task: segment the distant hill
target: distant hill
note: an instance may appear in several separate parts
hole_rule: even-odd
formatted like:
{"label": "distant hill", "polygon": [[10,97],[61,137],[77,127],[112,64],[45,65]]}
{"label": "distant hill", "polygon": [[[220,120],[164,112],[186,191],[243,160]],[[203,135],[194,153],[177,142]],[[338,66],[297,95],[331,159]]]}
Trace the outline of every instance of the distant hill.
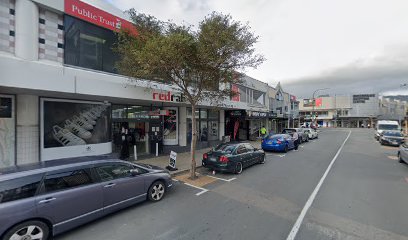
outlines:
{"label": "distant hill", "polygon": [[406,95],[397,95],[395,96],[384,96],[384,98],[388,98],[390,99],[404,101],[408,101],[408,96]]}

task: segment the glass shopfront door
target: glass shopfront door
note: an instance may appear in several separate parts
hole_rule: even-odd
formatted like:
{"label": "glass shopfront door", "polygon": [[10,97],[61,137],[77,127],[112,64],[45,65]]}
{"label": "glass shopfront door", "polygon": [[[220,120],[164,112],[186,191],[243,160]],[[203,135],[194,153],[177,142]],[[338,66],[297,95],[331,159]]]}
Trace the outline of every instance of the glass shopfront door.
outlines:
{"label": "glass shopfront door", "polygon": [[178,109],[173,107],[174,108],[166,108],[164,109],[168,110],[168,115],[164,116],[163,121],[164,119],[163,126],[163,144],[166,145],[178,145]]}

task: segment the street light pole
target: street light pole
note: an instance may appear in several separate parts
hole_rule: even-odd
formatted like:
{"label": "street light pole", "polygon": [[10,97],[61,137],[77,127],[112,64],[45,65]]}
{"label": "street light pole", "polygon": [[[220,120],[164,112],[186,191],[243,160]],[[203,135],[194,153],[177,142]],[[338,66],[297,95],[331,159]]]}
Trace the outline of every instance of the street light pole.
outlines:
{"label": "street light pole", "polygon": [[315,96],[316,92],[329,89],[330,88],[319,88],[321,89],[317,89],[313,92],[312,99],[313,103],[312,110],[313,122],[314,126],[316,126],[316,122],[315,109]]}

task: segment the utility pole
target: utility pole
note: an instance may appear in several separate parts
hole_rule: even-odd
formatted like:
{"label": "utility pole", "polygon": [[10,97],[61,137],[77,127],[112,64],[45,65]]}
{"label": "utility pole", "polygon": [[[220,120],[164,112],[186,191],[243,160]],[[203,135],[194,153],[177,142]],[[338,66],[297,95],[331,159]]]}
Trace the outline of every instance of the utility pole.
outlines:
{"label": "utility pole", "polygon": [[313,92],[312,99],[313,103],[312,110],[312,119],[313,117],[312,121],[315,126],[317,125],[316,122],[316,118],[315,107],[316,103],[315,100],[315,96],[316,92],[329,89],[331,88],[320,88],[322,89],[317,89]]}

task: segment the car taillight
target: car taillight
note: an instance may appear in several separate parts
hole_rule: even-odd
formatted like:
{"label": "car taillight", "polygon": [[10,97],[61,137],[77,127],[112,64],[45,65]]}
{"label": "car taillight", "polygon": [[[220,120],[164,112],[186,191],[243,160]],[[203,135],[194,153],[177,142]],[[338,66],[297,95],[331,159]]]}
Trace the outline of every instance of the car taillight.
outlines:
{"label": "car taillight", "polygon": [[282,141],[278,139],[277,142],[277,144],[281,144],[282,142]]}
{"label": "car taillight", "polygon": [[228,157],[225,156],[221,156],[219,159],[219,161],[223,163],[227,163],[229,161]]}
{"label": "car taillight", "polygon": [[208,154],[206,153],[203,154],[203,159],[207,159],[208,158]]}

